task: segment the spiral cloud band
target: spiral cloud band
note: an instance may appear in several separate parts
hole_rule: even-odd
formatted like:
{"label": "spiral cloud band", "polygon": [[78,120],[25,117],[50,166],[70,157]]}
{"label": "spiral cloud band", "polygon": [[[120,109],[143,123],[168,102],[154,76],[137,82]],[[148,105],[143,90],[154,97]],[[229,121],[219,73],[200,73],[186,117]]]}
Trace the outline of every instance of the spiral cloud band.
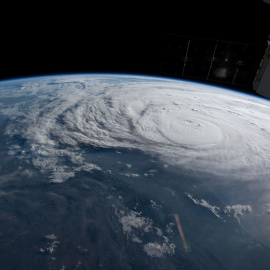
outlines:
{"label": "spiral cloud band", "polygon": [[[270,139],[270,126],[269,121],[270,109],[269,102],[258,98],[228,90],[189,82],[150,77],[115,75],[76,75],[72,76],[64,76],[37,78],[25,80],[17,80],[17,88],[9,87],[9,81],[0,83],[0,98],[7,101],[0,104],[0,112],[4,115],[8,115],[11,119],[4,133],[12,138],[9,153],[30,162],[36,167],[42,170],[51,172],[51,181],[61,182],[73,176],[77,171],[84,170],[101,169],[97,165],[88,163],[84,159],[84,146],[92,146],[104,148],[120,148],[137,149],[159,158],[167,163],[187,169],[194,169],[219,175],[233,175],[246,180],[256,177],[269,177]],[[68,159],[71,165],[67,167],[62,163],[62,159]],[[18,136],[24,140],[23,144],[15,141]]]}

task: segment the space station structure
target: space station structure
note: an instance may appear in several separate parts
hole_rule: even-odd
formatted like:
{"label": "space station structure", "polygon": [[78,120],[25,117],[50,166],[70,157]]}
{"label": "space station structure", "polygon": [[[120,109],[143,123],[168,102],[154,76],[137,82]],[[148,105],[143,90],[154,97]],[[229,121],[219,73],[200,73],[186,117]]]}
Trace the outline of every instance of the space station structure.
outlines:
{"label": "space station structure", "polygon": [[[219,40],[194,37],[188,36],[168,34],[162,37],[161,44],[160,64],[159,73],[169,76],[186,79],[190,79],[200,81],[206,81],[213,84],[242,89],[254,92],[253,86],[253,82],[265,50],[265,46],[259,46],[252,44],[241,43]],[[267,72],[270,72],[269,56],[270,51],[268,45],[268,50],[263,64],[260,69],[267,71],[264,66],[269,62]],[[258,79],[262,84],[257,87],[260,92],[264,91],[266,78]],[[270,80],[270,73],[264,73]],[[259,72],[258,76],[262,76],[264,72]]]}
{"label": "space station structure", "polygon": [[265,52],[263,59],[262,59],[260,64],[255,78],[253,82],[253,88],[258,94],[263,96],[267,98],[270,98],[270,34],[268,37],[267,43],[268,45]]}

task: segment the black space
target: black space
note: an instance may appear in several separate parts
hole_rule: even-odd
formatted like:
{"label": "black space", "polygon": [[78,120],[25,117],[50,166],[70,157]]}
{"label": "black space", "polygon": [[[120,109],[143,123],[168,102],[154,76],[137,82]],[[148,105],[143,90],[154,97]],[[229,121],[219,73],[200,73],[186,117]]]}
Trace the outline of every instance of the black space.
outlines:
{"label": "black space", "polygon": [[242,42],[265,46],[267,38],[270,33],[270,6],[261,0],[194,1],[187,0],[183,1],[146,4],[137,2],[129,2],[118,4],[109,4],[102,2],[95,6],[90,2],[84,5],[77,3],[68,4],[66,3],[59,7],[44,3],[39,6],[17,7],[15,12],[11,9],[1,10],[5,16],[2,23],[0,79],[4,79],[37,75],[72,73],[105,72],[128,73],[159,75],[160,47],[165,34],[187,35],[191,36],[237,42]]}

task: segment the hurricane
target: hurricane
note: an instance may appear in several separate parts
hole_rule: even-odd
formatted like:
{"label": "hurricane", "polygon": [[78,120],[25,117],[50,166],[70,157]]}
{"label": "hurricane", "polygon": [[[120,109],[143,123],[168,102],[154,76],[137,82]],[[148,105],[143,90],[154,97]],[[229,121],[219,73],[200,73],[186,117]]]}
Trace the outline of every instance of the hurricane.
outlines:
{"label": "hurricane", "polygon": [[[122,148],[137,149],[159,158],[169,163],[188,169],[195,169],[220,175],[233,174],[237,172],[237,177],[247,180],[257,175],[264,177],[269,176],[269,167],[267,163],[270,157],[269,146],[270,127],[267,123],[270,110],[263,99],[255,99],[248,96],[244,101],[241,95],[234,91],[226,90],[231,95],[224,94],[224,89],[185,81],[180,84],[175,80],[149,77],[114,75],[103,76],[99,75],[79,75],[75,76],[51,77],[48,84],[48,78],[43,78],[34,83],[20,81],[16,88],[9,89],[8,84],[1,86],[0,93],[1,99],[24,98],[15,106],[11,103],[1,104],[0,110],[4,114],[13,116],[5,132],[11,138],[19,137],[25,140],[23,145],[16,143],[16,139],[12,140],[10,154],[27,160],[43,170],[52,172],[51,181],[61,182],[73,177],[76,171],[98,169],[95,164],[86,164],[84,160],[84,146],[104,148]],[[61,165],[62,159],[68,159],[71,165],[68,167]]]}

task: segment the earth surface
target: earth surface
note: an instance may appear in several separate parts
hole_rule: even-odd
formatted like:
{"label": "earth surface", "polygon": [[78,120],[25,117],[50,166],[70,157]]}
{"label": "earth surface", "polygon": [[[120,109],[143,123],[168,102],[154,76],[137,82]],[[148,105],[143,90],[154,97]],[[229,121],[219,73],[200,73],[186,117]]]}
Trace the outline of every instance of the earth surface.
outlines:
{"label": "earth surface", "polygon": [[27,78],[0,82],[0,261],[1,269],[177,269],[270,269],[270,101],[230,90],[192,82],[154,77],[106,74],[74,75]]}

